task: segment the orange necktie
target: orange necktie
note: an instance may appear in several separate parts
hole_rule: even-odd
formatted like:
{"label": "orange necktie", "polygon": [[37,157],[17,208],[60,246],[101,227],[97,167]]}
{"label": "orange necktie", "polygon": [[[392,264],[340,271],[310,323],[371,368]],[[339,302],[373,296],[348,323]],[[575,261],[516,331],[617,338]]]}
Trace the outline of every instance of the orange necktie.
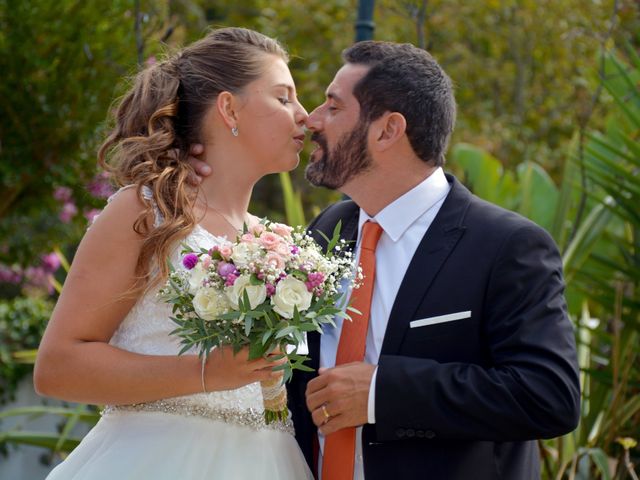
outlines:
{"label": "orange necktie", "polygon": [[[351,305],[362,314],[351,312],[352,321],[345,320],[342,325],[342,329],[337,351],[336,365],[364,360],[371,302],[375,278],[375,249],[383,230],[378,223],[368,221],[363,225],[362,232],[361,248],[359,261],[364,277],[362,285],[354,291]],[[329,435],[325,440],[322,470],[322,480],[353,480],[355,459],[356,437],[356,428],[346,428]]]}

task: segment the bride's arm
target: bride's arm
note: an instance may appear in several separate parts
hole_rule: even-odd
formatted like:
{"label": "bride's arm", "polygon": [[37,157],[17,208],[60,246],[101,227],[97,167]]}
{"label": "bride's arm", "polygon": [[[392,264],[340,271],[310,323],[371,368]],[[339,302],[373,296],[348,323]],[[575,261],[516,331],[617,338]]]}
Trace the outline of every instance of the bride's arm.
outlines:
{"label": "bride's arm", "polygon": [[[108,345],[109,340],[136,300],[127,294],[134,284],[134,271],[142,243],[141,237],[133,231],[132,225],[144,207],[138,199],[134,188],[121,192],[96,220],[81,242],[40,346],[34,373],[34,383],[38,394],[79,402],[101,404],[137,403],[202,391],[200,359],[193,355],[173,356],[145,355],[133,353]],[[235,357],[224,349],[210,356],[206,369],[206,383],[208,391],[235,388],[273,375],[266,360],[247,361],[245,351]]]}

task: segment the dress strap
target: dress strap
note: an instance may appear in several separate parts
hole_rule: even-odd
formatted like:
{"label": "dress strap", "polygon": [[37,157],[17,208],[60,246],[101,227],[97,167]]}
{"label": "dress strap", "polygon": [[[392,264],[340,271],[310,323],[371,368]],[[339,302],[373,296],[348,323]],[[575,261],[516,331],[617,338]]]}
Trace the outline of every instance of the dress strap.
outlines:
{"label": "dress strap", "polygon": [[142,191],[141,189],[143,198],[148,201],[152,206],[154,213],[154,226],[157,227],[164,222],[164,218],[160,211],[154,198],[152,189],[146,185],[142,185]]}

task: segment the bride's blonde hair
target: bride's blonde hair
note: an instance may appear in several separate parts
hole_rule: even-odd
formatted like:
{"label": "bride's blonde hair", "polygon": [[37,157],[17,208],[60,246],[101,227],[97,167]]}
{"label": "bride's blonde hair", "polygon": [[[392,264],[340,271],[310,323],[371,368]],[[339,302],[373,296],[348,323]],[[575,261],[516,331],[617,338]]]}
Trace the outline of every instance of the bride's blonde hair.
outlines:
{"label": "bride's blonde hair", "polygon": [[[190,144],[201,143],[202,122],[208,109],[222,91],[237,93],[263,73],[267,55],[274,55],[288,62],[287,53],[277,41],[257,32],[242,28],[225,28],[214,31],[166,60],[146,68],[135,76],[133,87],[123,97],[113,113],[115,126],[99,149],[98,156],[100,165],[109,172],[118,186],[137,185],[138,198],[147,206],[137,219],[132,228],[144,238],[136,267],[137,291],[157,284],[167,278],[168,268],[166,261],[172,244],[190,233],[196,223],[193,207],[197,191],[188,185],[187,178],[193,170],[187,161]],[[163,222],[156,226],[149,220],[155,217],[153,206],[142,194],[142,186],[149,186]]]}

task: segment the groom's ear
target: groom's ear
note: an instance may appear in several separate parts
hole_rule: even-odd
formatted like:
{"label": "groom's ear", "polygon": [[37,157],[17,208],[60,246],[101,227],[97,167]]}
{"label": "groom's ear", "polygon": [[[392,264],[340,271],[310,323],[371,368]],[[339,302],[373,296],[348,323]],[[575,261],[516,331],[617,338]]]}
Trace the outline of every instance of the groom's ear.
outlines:
{"label": "groom's ear", "polygon": [[379,151],[384,151],[393,146],[406,135],[406,120],[404,116],[397,112],[385,112],[383,115],[371,123],[370,128],[370,134],[373,141],[371,147]]}
{"label": "groom's ear", "polygon": [[237,118],[236,111],[237,99],[231,92],[223,91],[218,96],[216,100],[216,107],[219,114],[222,119],[229,130],[237,126]]}

